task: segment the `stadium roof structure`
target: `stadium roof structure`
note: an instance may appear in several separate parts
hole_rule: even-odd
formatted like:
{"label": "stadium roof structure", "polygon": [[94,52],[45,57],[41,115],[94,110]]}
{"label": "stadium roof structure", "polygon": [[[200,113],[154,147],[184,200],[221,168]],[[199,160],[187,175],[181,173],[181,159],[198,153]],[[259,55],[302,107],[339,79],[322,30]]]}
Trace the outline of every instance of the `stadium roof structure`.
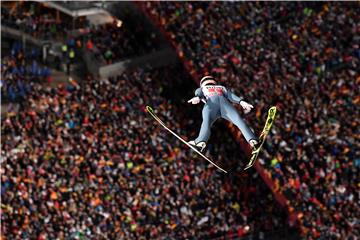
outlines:
{"label": "stadium roof structure", "polygon": [[56,1],[58,2],[50,1],[42,1],[38,0],[37,2],[42,3],[48,6],[49,7],[56,9],[64,13],[73,17],[79,17],[92,15],[99,14],[107,14],[107,11],[100,7],[96,2],[76,1]]}

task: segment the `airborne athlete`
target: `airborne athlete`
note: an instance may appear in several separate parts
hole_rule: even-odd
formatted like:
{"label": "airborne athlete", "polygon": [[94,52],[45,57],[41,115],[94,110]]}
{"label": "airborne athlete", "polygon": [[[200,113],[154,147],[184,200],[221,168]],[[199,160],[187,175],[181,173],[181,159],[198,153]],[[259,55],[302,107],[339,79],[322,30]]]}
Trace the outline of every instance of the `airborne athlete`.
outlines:
{"label": "airborne athlete", "polygon": [[200,82],[200,88],[196,89],[194,97],[188,101],[188,103],[197,104],[202,100],[205,104],[202,111],[202,116],[203,120],[198,137],[194,140],[187,142],[173,131],[165,125],[165,123],[158,117],[150,106],[146,106],[147,112],[163,127],[181,141],[201,156],[220,170],[227,173],[227,171],[218,166],[202,153],[210,136],[210,129],[213,123],[219,118],[223,118],[233,123],[239,128],[246,140],[252,148],[252,150],[249,162],[245,166],[244,170],[248,169],[253,166],[264,143],[274,121],[276,113],[276,106],[272,106],[268,111],[267,118],[263,129],[258,140],[255,136],[253,131],[249,128],[231,103],[236,103],[241,105],[246,113],[250,112],[253,106],[234,94],[223,86],[217,84],[214,78],[210,76],[204,76]]}
{"label": "airborne athlete", "polygon": [[203,121],[201,127],[198,137],[194,140],[187,142],[191,145],[195,147],[202,152],[205,148],[210,135],[210,130],[213,123],[219,118],[223,118],[231,122],[237,126],[242,133],[246,140],[254,151],[258,146],[258,141],[253,132],[244,121],[231,103],[240,104],[244,110],[245,114],[250,112],[253,107],[252,105],[244,101],[244,100],[225,88],[224,86],[218,85],[214,78],[210,76],[204,76],[200,82],[200,88],[196,89],[194,97],[188,101],[188,103],[197,104],[202,100],[205,104],[202,111],[202,117]]}

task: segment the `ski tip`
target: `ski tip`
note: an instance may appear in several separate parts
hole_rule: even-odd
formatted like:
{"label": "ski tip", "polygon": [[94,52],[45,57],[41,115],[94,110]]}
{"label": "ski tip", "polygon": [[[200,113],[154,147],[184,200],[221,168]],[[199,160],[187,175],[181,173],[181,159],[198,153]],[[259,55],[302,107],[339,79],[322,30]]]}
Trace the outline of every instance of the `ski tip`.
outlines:
{"label": "ski tip", "polygon": [[269,110],[270,111],[276,111],[277,109],[277,107],[276,106],[272,106]]}
{"label": "ski tip", "polygon": [[268,116],[273,117],[274,117],[277,111],[277,110],[276,106],[272,106],[268,111]]}
{"label": "ski tip", "polygon": [[153,109],[149,106],[147,104],[146,109],[148,112],[153,112]]}

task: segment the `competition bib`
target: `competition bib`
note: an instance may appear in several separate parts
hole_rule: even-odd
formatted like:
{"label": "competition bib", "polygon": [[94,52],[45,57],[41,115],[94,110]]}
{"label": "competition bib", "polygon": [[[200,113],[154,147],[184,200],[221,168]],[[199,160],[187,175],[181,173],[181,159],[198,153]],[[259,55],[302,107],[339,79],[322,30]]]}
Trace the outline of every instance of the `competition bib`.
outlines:
{"label": "competition bib", "polygon": [[206,86],[202,87],[202,91],[206,99],[213,96],[222,96],[225,91],[225,88],[223,86],[211,85],[210,86]]}

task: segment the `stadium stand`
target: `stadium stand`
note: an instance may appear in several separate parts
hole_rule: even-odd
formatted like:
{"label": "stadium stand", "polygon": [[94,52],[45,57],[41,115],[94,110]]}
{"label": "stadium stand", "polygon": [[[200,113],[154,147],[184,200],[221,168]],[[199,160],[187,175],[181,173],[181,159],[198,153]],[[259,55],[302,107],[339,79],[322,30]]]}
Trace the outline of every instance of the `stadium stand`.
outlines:
{"label": "stadium stand", "polygon": [[[21,43],[14,44],[10,53],[2,56],[1,75],[1,99],[21,103],[18,113],[8,113],[1,120],[1,239],[286,239],[299,239],[298,233],[288,212],[295,213],[303,239],[355,239],[360,235],[358,225],[359,207],[358,180],[360,164],[359,143],[359,109],[360,96],[358,14],[358,3],[315,2],[249,2],[238,4],[230,2],[144,2],[139,4],[170,38],[186,68],[179,64],[154,69],[142,68],[130,70],[119,76],[103,79],[85,74],[84,78],[54,87],[46,84],[52,76],[49,62],[40,62],[36,49],[24,51]],[[262,128],[260,120],[270,105],[277,105],[280,113],[271,136],[258,162],[272,181],[273,189],[269,189],[257,171],[240,172],[247,158],[223,122],[217,122],[206,154],[229,171],[229,175],[222,175],[178,141],[160,128],[145,112],[145,105],[152,105],[165,122],[188,140],[196,136],[201,121],[200,107],[189,106],[184,102],[191,97],[196,86],[189,73],[193,76],[212,74],[224,84],[254,103],[256,111],[245,118],[257,132]],[[161,37],[143,32],[141,24],[134,19],[126,19],[119,28],[118,21],[98,26],[75,36],[68,33],[66,17],[60,26],[56,16],[39,10],[43,7],[42,3],[31,2],[31,7],[22,13],[1,7],[2,24],[19,30],[40,39],[61,40],[68,50],[58,64],[68,64],[70,49],[76,49],[76,58],[82,54],[81,49],[101,55],[109,65],[117,61],[159,50]],[[277,192],[288,199],[286,210],[277,201]]]}
{"label": "stadium stand", "polygon": [[[55,13],[50,11],[42,12],[36,11],[38,4],[34,3],[24,4],[12,2],[17,5],[11,7],[1,6],[1,17],[2,21],[1,24],[7,26],[17,29],[29,34],[34,37],[47,40],[50,39],[56,39],[61,38],[65,35],[66,31],[70,29],[69,25],[60,20],[60,18],[56,18]],[[9,3],[4,3],[4,5],[9,5]]]}
{"label": "stadium stand", "polygon": [[39,60],[40,58],[40,50],[36,48],[32,48],[29,52],[24,52],[23,49],[22,44],[18,42],[14,42],[10,54],[2,57],[1,66],[1,95],[2,101],[16,102],[19,103],[26,99],[26,95],[30,93],[32,88],[32,83],[39,82],[47,82],[51,81],[51,70],[46,66],[41,65]]}
{"label": "stadium stand", "polygon": [[133,21],[131,13],[124,16],[124,22],[114,17],[112,22],[97,25],[91,24],[87,19],[76,20],[77,25],[81,26],[81,31],[77,31],[74,25],[65,23],[67,21],[76,21],[71,16],[59,16],[59,13],[53,9],[46,7],[38,3],[14,3],[1,9],[2,19],[2,24],[27,33],[34,37],[44,40],[60,40],[66,42],[68,47],[67,52],[79,46],[85,45],[91,51],[95,46],[105,60],[108,65],[118,61],[126,59],[130,57],[140,56],[144,54],[153,52],[159,49],[161,42],[155,33],[149,34],[142,22],[138,21]]}
{"label": "stadium stand", "polygon": [[87,39],[100,50],[100,51],[108,65],[118,61],[126,59],[130,57],[140,56],[149,53],[153,52],[159,49],[159,40],[155,34],[150,35],[145,32],[143,28],[140,24],[135,25],[130,22],[126,22],[121,25],[116,21],[114,21],[111,23],[104,24],[92,29],[86,36]]}
{"label": "stadium stand", "polygon": [[[138,238],[190,238],[195,235],[199,238],[212,239],[226,235],[234,239],[246,235],[290,234],[286,229],[286,213],[278,208],[270,192],[256,173],[242,174],[235,170],[231,177],[222,177],[200,159],[183,150],[184,146],[161,130],[145,112],[145,103],[157,106],[159,115],[173,127],[193,129],[195,135],[194,120],[185,112],[179,111],[180,107],[163,97],[174,83],[183,84],[186,73],[177,67],[167,67],[149,71],[139,70],[111,79],[103,80],[88,78],[84,90],[77,85],[52,89],[39,86],[29,97],[29,106],[17,116],[9,116],[3,120],[2,134],[3,142],[2,187],[3,233],[10,238],[14,237],[47,239],[80,236],[99,239]],[[224,152],[229,154],[219,157],[219,161],[237,166],[244,160],[235,143],[220,131],[214,137],[224,138],[224,144],[213,146],[213,154]],[[171,76],[174,81],[165,81]]]}
{"label": "stadium stand", "polygon": [[[179,56],[188,61],[187,65],[193,67],[198,75],[210,73],[216,76],[225,84],[243,92],[247,99],[256,103],[257,112],[250,116],[250,122],[256,123],[255,119],[263,115],[270,104],[276,104],[280,110],[281,115],[277,120],[274,137],[267,146],[267,153],[274,159],[262,159],[261,163],[267,170],[281,192],[290,199],[292,204],[299,213],[298,218],[302,224],[302,233],[308,239],[327,237],[342,239],[352,239],[359,234],[356,217],[359,213],[356,178],[359,170],[359,142],[357,136],[359,121],[350,116],[359,115],[359,76],[358,72],[360,52],[358,41],[356,16],[358,8],[356,3],[305,3],[297,2],[276,4],[271,2],[236,4],[230,2],[214,3],[186,3],[153,2],[144,4],[150,16],[156,17],[170,35],[179,51]],[[261,125],[256,125],[256,129],[261,129]]]}

